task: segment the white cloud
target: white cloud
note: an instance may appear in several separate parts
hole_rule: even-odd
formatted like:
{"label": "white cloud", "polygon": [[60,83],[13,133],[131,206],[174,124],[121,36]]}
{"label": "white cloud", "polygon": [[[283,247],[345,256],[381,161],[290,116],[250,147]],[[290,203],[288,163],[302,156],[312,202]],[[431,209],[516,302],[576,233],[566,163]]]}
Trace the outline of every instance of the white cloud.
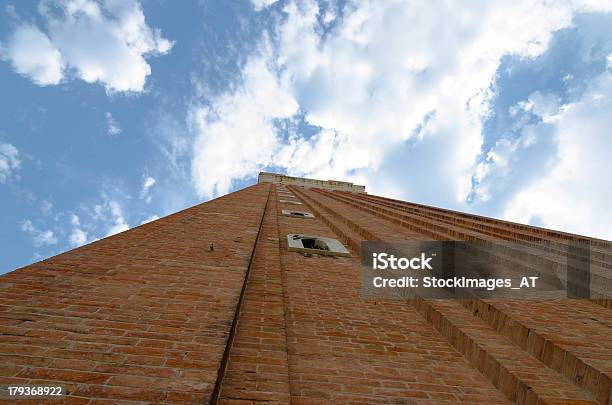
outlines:
{"label": "white cloud", "polygon": [[[537,180],[518,191],[508,204],[504,216],[508,219],[521,222],[537,221],[548,227],[612,240],[612,212],[609,207],[612,200],[612,185],[606,176],[612,172],[612,161],[609,156],[612,149],[612,138],[608,135],[612,124],[612,72],[608,71],[593,80],[588,90],[580,99],[561,108],[558,114],[547,117],[557,151],[554,161],[542,172]],[[546,129],[539,127],[534,130],[542,132]],[[540,137],[546,135],[538,132],[536,136]]]}
{"label": "white cloud", "polygon": [[[314,1],[289,1],[284,8],[286,18],[277,26],[274,49],[270,50],[265,35],[260,51],[249,60],[242,73],[243,85],[215,98],[212,103],[191,108],[190,122],[196,135],[193,165],[193,179],[199,194],[208,196],[227,192],[234,180],[256,175],[257,171],[268,165],[284,168],[291,174],[365,182],[371,192],[380,191],[380,166],[400,147],[411,141],[410,154],[403,157],[404,171],[392,173],[394,180],[385,185],[385,190],[405,187],[405,172],[427,186],[440,204],[451,205],[465,202],[472,188],[471,184],[483,142],[482,121],[490,114],[491,86],[502,57],[509,54],[527,58],[535,57],[545,51],[553,32],[571,25],[573,13],[612,7],[609,2],[585,4],[578,2],[557,3],[510,0],[470,5],[438,1],[422,3],[355,1],[345,7],[343,17],[331,31],[323,35],[321,25],[326,13]],[[309,140],[293,134],[286,140],[275,125],[280,121],[293,122],[302,112],[307,123],[322,129]],[[554,109],[553,99],[548,104],[538,103],[543,108]],[[407,192],[411,196],[417,195],[414,189]]]}
{"label": "white cloud", "polygon": [[22,223],[21,230],[27,234],[31,235],[33,243],[36,247],[40,247],[44,245],[52,245],[57,244],[58,241],[54,234],[52,230],[40,230],[35,227],[30,220],[27,220]]}
{"label": "white cloud", "polygon": [[20,168],[21,162],[19,158],[19,153],[17,149],[12,144],[0,142],[0,183],[6,183],[12,176],[14,172]]}
{"label": "white cloud", "polygon": [[[545,50],[552,31],[570,25],[571,9],[562,7],[551,10],[543,3],[496,2],[477,6],[454,6],[450,3],[436,2],[416,5],[397,2],[359,2],[326,41],[322,42],[317,27],[318,9],[314,3],[297,2],[287,5],[288,20],[278,29],[281,40],[280,59],[287,75],[291,73],[295,91],[309,123],[325,128],[330,128],[347,137],[337,150],[336,177],[343,177],[350,169],[377,169],[388,153],[401,143],[411,138],[417,143],[414,153],[427,152],[430,160],[419,171],[438,185],[447,202],[464,201],[470,190],[475,161],[481,150],[482,138],[482,120],[489,112],[490,89],[502,56],[511,53],[531,58]],[[363,178],[376,192],[377,183],[376,174]],[[427,173],[434,164],[433,177]],[[441,147],[434,151],[433,145]]]}
{"label": "white cloud", "polygon": [[80,219],[77,215],[73,214],[70,217],[70,224],[74,226],[80,226]]}
{"label": "white cloud", "polygon": [[168,53],[173,46],[172,42],[162,37],[159,29],[152,29],[146,24],[143,12],[139,2],[135,0],[108,0],[101,2],[90,0],[72,0],[64,2],[42,0],[39,5],[39,11],[45,23],[46,33],[39,28],[29,24],[21,24],[9,38],[3,58],[10,60],[15,70],[40,85],[58,84],[62,80],[73,76],[90,83],[100,83],[110,92],[138,92],[143,91],[147,76],[151,73],[151,69],[145,58],[152,55],[162,55]]}
{"label": "white cloud", "polygon": [[117,201],[111,200],[108,203],[108,207],[110,211],[111,216],[112,224],[108,229],[106,236],[110,236],[130,229],[123,215],[122,210],[120,205]]}
{"label": "white cloud", "polygon": [[151,177],[152,176],[147,176],[143,181],[142,190],[142,194],[147,193],[150,188],[154,186],[156,182],[155,178]]}
{"label": "white cloud", "polygon": [[73,247],[77,247],[87,243],[88,233],[81,228],[81,222],[79,217],[75,214],[70,214],[70,223],[72,227],[72,230],[69,236],[68,240],[72,248]]}
{"label": "white cloud", "polygon": [[557,113],[560,107],[560,100],[557,94],[549,92],[543,93],[539,91],[536,91],[529,96],[527,100],[517,103],[517,105],[510,108],[510,112],[511,116],[516,116],[521,111],[529,112],[544,118],[544,119]]}
{"label": "white cloud", "polygon": [[210,106],[198,106],[191,111],[190,123],[197,136],[194,148],[193,176],[197,190],[202,196],[226,193],[229,189],[232,180],[253,174],[261,167],[272,163],[273,152],[277,150],[279,145],[273,120],[280,118],[289,118],[297,112],[299,106],[287,90],[287,83],[280,82],[263,58],[250,60],[244,69],[244,85],[236,92],[223,94]]}
{"label": "white cloud", "polygon": [[77,247],[83,245],[87,240],[87,236],[88,236],[86,232],[79,228],[74,228],[76,229],[73,229],[69,237],[69,242],[72,247]]}
{"label": "white cloud", "polygon": [[251,1],[253,5],[256,10],[260,10],[270,6],[277,2],[279,0],[251,0]]}
{"label": "white cloud", "polygon": [[107,134],[110,136],[115,136],[119,135],[122,131],[120,126],[119,124],[114,118],[110,112],[106,112],[105,115],[107,127]]}
{"label": "white cloud", "polygon": [[10,61],[14,70],[19,74],[28,77],[35,83],[41,86],[58,84],[62,80],[64,67],[61,55],[59,51],[45,34],[35,26],[26,24],[18,27],[12,34],[9,39],[5,50],[2,51],[0,55],[2,59]]}
{"label": "white cloud", "polygon": [[150,189],[156,184],[156,179],[150,176],[146,176],[143,180],[140,196],[141,199],[145,199],[145,201],[148,205],[151,201]]}
{"label": "white cloud", "polygon": [[103,193],[102,197],[104,201],[100,204],[94,205],[91,215],[92,223],[89,228],[95,227],[97,230],[96,234],[101,235],[103,237],[110,236],[123,231],[130,229],[130,227],[124,216],[120,202]]}
{"label": "white cloud", "polygon": [[[486,159],[476,165],[474,176],[476,183],[473,188],[475,199],[479,204],[492,200],[503,207],[506,198],[510,197],[543,171],[549,170],[550,161],[556,150],[556,142],[552,125],[561,108],[559,96],[551,92],[544,93],[536,91],[526,99],[511,107],[509,112],[514,121],[512,126],[520,132],[518,136],[512,135],[499,137],[492,148],[487,152]],[[534,115],[538,117],[537,122],[532,122]]]}

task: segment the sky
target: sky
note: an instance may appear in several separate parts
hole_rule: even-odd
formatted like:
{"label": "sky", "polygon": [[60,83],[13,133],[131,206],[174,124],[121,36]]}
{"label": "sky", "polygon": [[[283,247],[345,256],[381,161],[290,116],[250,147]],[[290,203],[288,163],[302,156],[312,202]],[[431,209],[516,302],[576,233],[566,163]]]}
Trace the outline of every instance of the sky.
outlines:
{"label": "sky", "polygon": [[260,170],[314,178],[346,180],[365,185],[370,193],[612,240],[612,0],[523,1],[511,0],[452,2],[443,1],[257,0],[232,1],[106,0],[8,0],[0,3],[0,274],[117,233],[255,183]]}

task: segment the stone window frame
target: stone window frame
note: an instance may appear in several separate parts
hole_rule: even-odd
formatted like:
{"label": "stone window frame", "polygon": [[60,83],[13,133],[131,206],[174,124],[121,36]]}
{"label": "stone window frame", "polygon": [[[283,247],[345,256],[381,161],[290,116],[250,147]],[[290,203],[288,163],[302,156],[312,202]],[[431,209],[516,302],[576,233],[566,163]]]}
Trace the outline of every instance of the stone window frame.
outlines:
{"label": "stone window frame", "polygon": [[314,219],[315,217],[312,213],[304,211],[301,211],[284,209],[282,211],[282,215],[292,217],[307,219]]}
{"label": "stone window frame", "polygon": [[316,235],[302,234],[287,234],[288,251],[293,252],[313,254],[328,256],[350,256],[349,250],[338,240],[333,238]]}

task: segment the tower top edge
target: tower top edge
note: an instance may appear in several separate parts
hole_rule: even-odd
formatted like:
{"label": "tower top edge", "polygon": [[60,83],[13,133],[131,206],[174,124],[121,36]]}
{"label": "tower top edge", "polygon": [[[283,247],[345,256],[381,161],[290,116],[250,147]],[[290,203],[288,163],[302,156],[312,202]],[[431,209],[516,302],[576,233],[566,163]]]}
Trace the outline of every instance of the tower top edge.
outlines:
{"label": "tower top edge", "polygon": [[335,180],[324,180],[296,177],[281,174],[266,172],[260,172],[258,178],[258,183],[269,183],[302,186],[306,188],[319,188],[323,189],[345,191],[359,193],[365,193],[365,186],[359,185],[355,185],[354,183],[350,182]]}

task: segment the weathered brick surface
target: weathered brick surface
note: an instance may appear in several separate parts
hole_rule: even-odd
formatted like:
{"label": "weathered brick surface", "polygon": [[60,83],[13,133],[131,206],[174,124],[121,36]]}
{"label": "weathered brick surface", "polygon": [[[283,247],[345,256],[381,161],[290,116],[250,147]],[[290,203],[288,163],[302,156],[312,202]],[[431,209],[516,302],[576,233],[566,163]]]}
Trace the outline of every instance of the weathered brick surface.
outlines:
{"label": "weathered brick surface", "polygon": [[[538,301],[508,300],[467,300],[462,302],[473,314],[489,323],[492,327],[546,365],[564,376],[579,388],[586,389],[588,396],[605,405],[610,399],[611,376],[610,371],[610,361],[612,357],[612,342],[610,338],[611,312],[587,300],[577,300],[559,299]],[[358,219],[363,226],[372,226],[371,221],[379,221],[376,232],[386,238],[399,237],[414,238],[411,223],[399,222],[406,230],[396,230],[392,233],[386,232],[390,229],[386,223],[395,221],[396,216],[388,216],[396,210],[384,206],[374,206],[375,213],[368,224],[362,219]],[[336,196],[325,192],[319,192],[325,196],[328,211],[332,207],[343,212],[354,210],[352,218],[362,205],[357,202],[360,200],[385,200],[378,197],[373,198],[357,195],[348,195]],[[594,240],[594,244],[606,252],[604,241]],[[556,238],[563,239],[576,236],[561,234]],[[516,225],[525,233],[532,228]],[[542,230],[534,229],[532,233],[541,235]],[[541,258],[546,259],[549,252],[542,252]],[[521,237],[521,234],[513,233],[513,237]],[[444,227],[436,229],[442,233]],[[372,205],[363,206],[371,209]],[[549,231],[554,236],[556,232]],[[435,211],[429,207],[428,211]],[[372,234],[373,239],[378,238]]]}
{"label": "weathered brick surface", "polygon": [[[270,185],[258,185],[224,197],[4,275],[0,279],[0,373],[3,381],[30,383],[37,381],[65,383],[74,398],[122,401],[163,401],[167,403],[204,403],[212,393],[247,268],[270,189]],[[212,242],[214,251],[207,250]]]}
{"label": "weathered brick surface", "polygon": [[282,251],[281,260],[285,280],[290,383],[293,403],[402,403],[442,403],[445,399],[449,403],[508,403],[507,399],[477,371],[412,307],[398,300],[381,301],[367,300],[360,296],[360,264],[358,256],[339,258],[317,256],[307,257],[286,250],[285,235],[291,233],[306,233],[336,237],[319,219],[305,220],[299,218],[279,217]]}
{"label": "weathered brick surface", "polygon": [[[462,217],[466,214],[454,214],[441,213],[434,209],[416,209],[385,201],[380,201],[379,197],[356,195],[325,193],[330,197],[361,209],[367,212],[437,240],[460,240],[483,241],[488,239],[511,240],[515,242],[512,248],[516,254],[507,254],[502,257],[507,263],[512,262],[512,267],[536,268],[551,275],[553,279],[560,278],[565,281],[565,267],[568,255],[568,239],[552,231],[547,231],[555,236],[543,243],[535,228],[532,233],[502,226],[495,227],[481,220],[470,221]],[[612,247],[605,248],[606,242],[598,240],[589,240],[590,282],[591,295],[598,304],[610,308],[609,288],[612,284]],[[569,240],[580,240],[584,242],[587,238],[575,236]],[[524,258],[517,261],[518,255]]]}
{"label": "weathered brick surface", "polygon": [[[521,403],[529,402],[526,394],[531,392],[540,400],[580,400],[589,402],[595,399],[600,403],[607,403],[606,393],[609,389],[602,363],[609,362],[612,351],[609,346],[609,312],[588,301],[581,301],[577,306],[575,301],[563,300],[554,302],[548,301],[540,303],[533,301],[505,301],[505,306],[513,307],[526,318],[539,319],[542,328],[547,327],[548,333],[543,337],[533,329],[524,328],[522,324],[510,318],[503,312],[493,310],[496,300],[489,300],[484,304],[488,309],[489,317],[483,317],[482,311],[479,317],[490,322],[491,326],[479,325],[480,319],[475,319],[469,314],[457,307],[458,303],[454,301],[443,303],[439,301],[418,302],[419,311],[443,333],[462,351],[474,366],[488,376],[500,389],[505,390],[508,397]],[[423,239],[423,235],[415,236],[409,225],[405,229],[383,215],[373,215],[359,216],[359,205],[352,202],[366,197],[354,195],[339,197],[327,192],[307,191],[303,196],[326,211],[338,221],[344,221],[360,234],[366,233],[370,239]],[[551,324],[560,321],[564,326],[558,326],[553,330],[565,335],[565,344],[571,337],[576,344],[574,348],[582,346],[581,352],[599,353],[599,369],[595,367],[595,362],[581,363],[581,370],[572,362],[572,353],[568,351],[558,353],[557,367],[552,367],[558,374],[547,368],[551,366],[552,354],[556,347],[550,338]],[[521,328],[530,334],[530,338],[525,340],[524,349],[544,363],[533,362],[528,354],[519,350],[502,337],[496,335],[492,332],[501,330],[500,319],[506,319],[504,335],[512,339]],[[549,313],[534,317],[532,310],[547,306]],[[469,339],[467,344],[454,340],[458,333]],[[587,337],[590,331],[594,344],[585,350],[584,344],[592,339]],[[549,357],[544,360],[544,341],[548,347]],[[566,306],[566,310],[559,314],[559,302]],[[508,320],[514,322],[512,330],[508,328]],[[510,379],[508,384],[501,380],[500,376]],[[587,326],[587,330],[579,331],[580,325]],[[582,307],[583,311],[580,315],[575,307]],[[570,366],[564,373],[562,364]],[[547,332],[541,328],[542,335]],[[486,365],[491,361],[493,366]],[[506,358],[511,359],[509,364]]]}
{"label": "weathered brick surface", "polygon": [[273,193],[268,205],[258,240],[240,313],[237,324],[237,330],[230,353],[228,366],[223,379],[219,403],[224,404],[241,403],[238,401],[253,401],[248,403],[289,404],[289,383],[283,289],[280,264],[280,251],[277,220],[277,193]]}
{"label": "weathered brick surface", "polygon": [[[424,404],[500,404],[577,405],[610,403],[612,355],[609,302],[569,301],[466,300],[462,301],[365,299],[361,294],[360,241],[372,239],[459,239],[466,237],[554,241],[544,260],[556,260],[563,243],[577,236],[363,194],[259,184],[0,277],[0,382],[19,384],[62,382],[72,395],[54,403],[208,403],[215,392],[221,404]],[[307,256],[287,250],[286,234],[307,233],[340,239],[352,252],[350,257]],[[611,269],[610,242],[595,240],[591,263],[599,269]],[[283,216],[281,209],[299,209],[314,212],[315,220]],[[302,201],[302,206],[279,203],[280,198]]]}

